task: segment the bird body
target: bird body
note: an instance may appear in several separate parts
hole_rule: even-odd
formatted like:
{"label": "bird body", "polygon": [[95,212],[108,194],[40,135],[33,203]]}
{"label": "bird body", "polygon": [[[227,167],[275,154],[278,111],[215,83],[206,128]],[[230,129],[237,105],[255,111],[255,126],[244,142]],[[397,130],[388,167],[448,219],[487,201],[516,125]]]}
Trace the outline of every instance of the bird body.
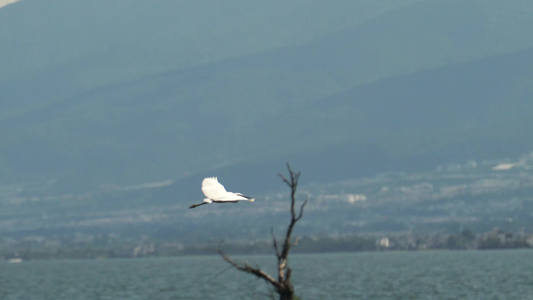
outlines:
{"label": "bird body", "polygon": [[239,201],[247,201],[254,202],[254,198],[246,196],[240,193],[235,193],[226,191],[223,185],[219,183],[217,177],[206,177],[202,182],[202,191],[206,197],[203,201],[203,203],[191,205],[189,208],[193,208],[198,206],[215,202],[216,203],[225,203],[229,202],[231,203],[235,203]]}

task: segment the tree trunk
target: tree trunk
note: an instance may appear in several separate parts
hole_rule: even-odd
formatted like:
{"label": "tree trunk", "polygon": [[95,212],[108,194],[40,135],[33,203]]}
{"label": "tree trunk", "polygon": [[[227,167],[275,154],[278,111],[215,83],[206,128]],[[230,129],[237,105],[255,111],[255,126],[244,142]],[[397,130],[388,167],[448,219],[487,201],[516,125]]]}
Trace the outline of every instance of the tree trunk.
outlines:
{"label": "tree trunk", "polygon": [[292,285],[293,284],[284,284],[283,287],[278,290],[279,298],[281,300],[292,300],[294,295],[294,291]]}
{"label": "tree trunk", "polygon": [[291,292],[287,292],[283,291],[285,292],[279,292],[280,298],[278,299],[283,300],[292,300],[293,298],[293,293]]}

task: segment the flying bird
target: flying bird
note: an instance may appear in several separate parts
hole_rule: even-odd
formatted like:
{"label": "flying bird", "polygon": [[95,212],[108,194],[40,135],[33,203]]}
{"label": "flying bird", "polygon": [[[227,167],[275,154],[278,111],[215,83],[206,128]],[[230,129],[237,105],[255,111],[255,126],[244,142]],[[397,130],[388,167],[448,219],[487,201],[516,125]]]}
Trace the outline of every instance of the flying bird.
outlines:
{"label": "flying bird", "polygon": [[208,177],[202,180],[202,191],[206,197],[201,204],[197,204],[191,205],[189,208],[191,209],[201,205],[212,203],[229,203],[227,202],[235,203],[239,201],[247,201],[254,202],[255,199],[244,195],[240,193],[235,193],[226,191],[223,185],[218,182],[217,177]]}

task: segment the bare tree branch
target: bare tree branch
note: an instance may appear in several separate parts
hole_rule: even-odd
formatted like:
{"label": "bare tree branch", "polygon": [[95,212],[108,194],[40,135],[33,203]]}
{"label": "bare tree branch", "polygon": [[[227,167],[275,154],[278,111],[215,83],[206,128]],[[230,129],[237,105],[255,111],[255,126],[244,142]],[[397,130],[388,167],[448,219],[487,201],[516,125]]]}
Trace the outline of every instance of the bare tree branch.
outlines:
{"label": "bare tree branch", "polygon": [[302,204],[300,208],[300,211],[298,217],[296,218],[296,222],[297,221],[301,219],[303,214],[303,210],[308,201],[307,195],[306,198],[304,202]]}
{"label": "bare tree branch", "polygon": [[273,246],[275,250],[275,253],[279,260],[280,254],[279,249],[278,247],[276,238],[274,234],[273,228],[271,228],[271,233],[273,241]]}
{"label": "bare tree branch", "polygon": [[289,180],[281,174],[277,175],[288,185],[291,190],[290,197],[291,202],[290,207],[291,220],[287,228],[283,244],[280,251],[274,231],[271,227],[271,233],[273,240],[273,246],[278,262],[278,278],[277,280],[259,268],[252,267],[246,263],[237,263],[229,257],[222,251],[220,245],[217,251],[222,257],[222,258],[237,270],[252,274],[259,278],[263,279],[274,287],[279,295],[281,300],[292,299],[294,293],[294,289],[290,279],[292,274],[292,270],[288,265],[288,260],[289,252],[292,247],[297,245],[298,239],[292,242],[292,234],[295,224],[302,218],[304,208],[308,201],[307,197],[300,207],[298,215],[295,212],[296,193],[300,174],[300,172],[294,172],[287,162],[287,167],[289,174]]}
{"label": "bare tree branch", "polygon": [[278,288],[279,285],[277,281],[272,277],[261,269],[252,267],[246,263],[240,264],[234,261],[229,257],[220,249],[216,250],[222,257],[222,258],[236,269],[244,272],[252,274],[260,278],[265,280],[271,284],[275,287]]}
{"label": "bare tree branch", "polygon": [[296,237],[292,245],[292,247],[296,247],[297,246],[299,241],[299,237]]}

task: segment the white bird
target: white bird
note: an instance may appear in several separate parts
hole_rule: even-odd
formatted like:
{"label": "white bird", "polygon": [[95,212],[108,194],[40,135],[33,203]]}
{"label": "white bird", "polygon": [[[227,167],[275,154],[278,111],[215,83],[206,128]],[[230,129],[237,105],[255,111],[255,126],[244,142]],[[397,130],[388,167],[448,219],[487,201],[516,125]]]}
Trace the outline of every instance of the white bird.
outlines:
{"label": "white bird", "polygon": [[218,182],[217,177],[208,177],[202,180],[202,190],[204,194],[207,198],[203,199],[203,203],[191,205],[189,208],[191,209],[201,205],[208,204],[213,202],[218,203],[226,203],[228,202],[235,203],[239,201],[247,201],[254,202],[255,199],[244,195],[240,193],[235,193],[226,191],[223,185]]}

